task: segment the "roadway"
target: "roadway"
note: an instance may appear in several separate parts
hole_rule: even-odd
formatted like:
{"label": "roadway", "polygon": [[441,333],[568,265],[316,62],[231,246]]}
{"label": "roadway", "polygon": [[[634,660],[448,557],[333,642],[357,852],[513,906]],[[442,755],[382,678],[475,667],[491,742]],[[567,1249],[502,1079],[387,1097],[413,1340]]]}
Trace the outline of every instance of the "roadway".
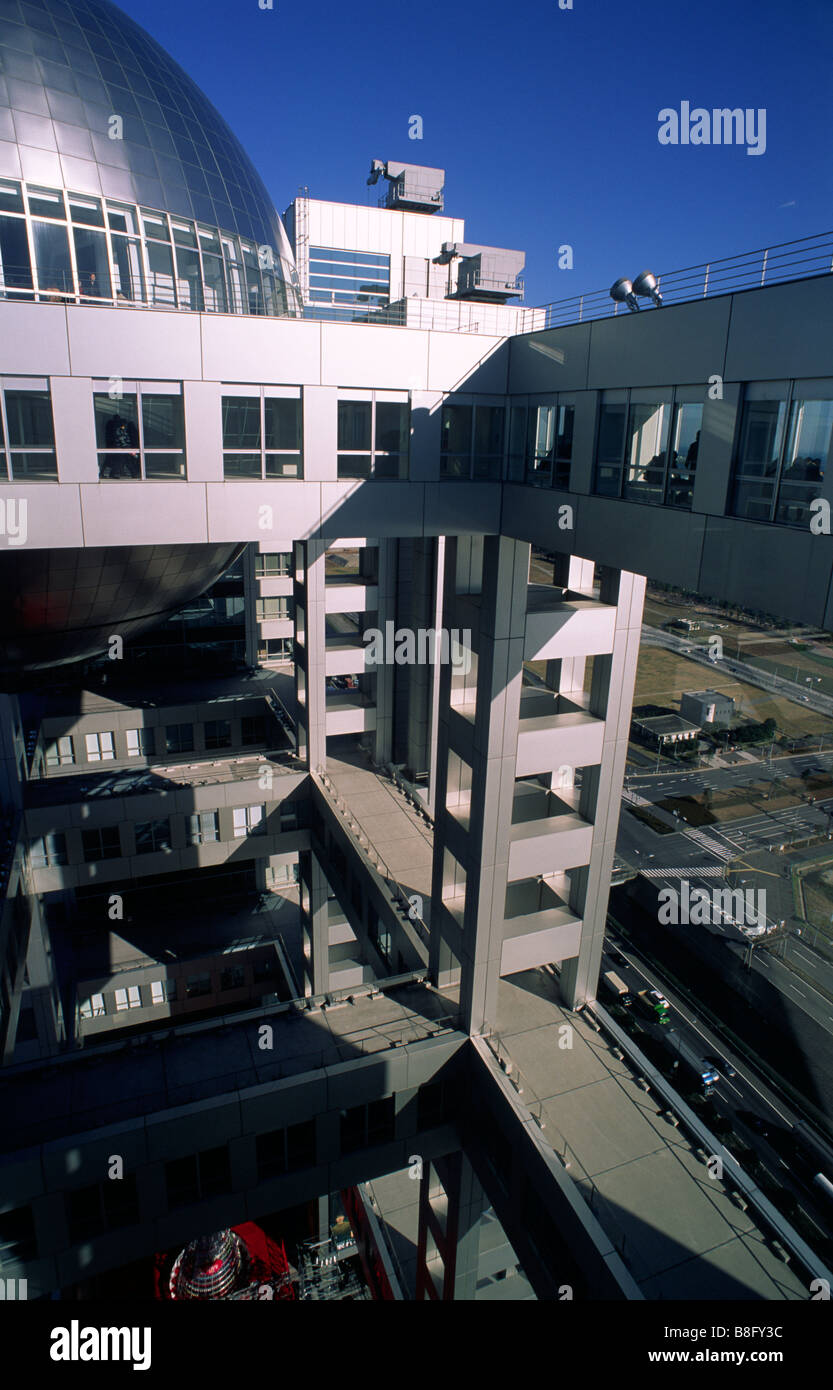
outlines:
{"label": "roadway", "polygon": [[[684,1038],[698,1055],[730,1062],[736,1074],[730,1079],[722,1069],[712,1102],[716,1110],[728,1119],[736,1133],[754,1149],[759,1160],[780,1187],[791,1193],[814,1230],[817,1254],[830,1253],[833,1230],[833,1211],[812,1185],[812,1175],[795,1162],[790,1163],[784,1160],[785,1145],[805,1129],[799,1117],[735,1056],[724,1045],[720,1039],[699,1020],[651,966],[647,967],[636,949],[619,935],[614,924],[609,923],[602,971],[614,970],[633,993],[644,988],[659,988],[672,1005],[671,1024],[660,1025],[640,1016],[640,1026],[673,1057],[676,1036]],[[813,1138],[822,1158],[826,1158],[828,1176],[833,1175],[833,1148],[814,1133]],[[748,1121],[750,1115],[758,1115],[768,1134],[757,1133]],[[732,1139],[729,1135],[725,1146],[732,1152]],[[812,1246],[814,1237],[807,1234]]]}
{"label": "roadway", "polygon": [[708,668],[757,687],[775,695],[787,698],[829,718],[833,717],[833,698],[813,689],[805,682],[804,688],[794,682],[768,672],[733,657],[712,658],[705,647],[687,638],[647,625],[642,626],[642,643],[647,646],[659,646],[695,661]]}

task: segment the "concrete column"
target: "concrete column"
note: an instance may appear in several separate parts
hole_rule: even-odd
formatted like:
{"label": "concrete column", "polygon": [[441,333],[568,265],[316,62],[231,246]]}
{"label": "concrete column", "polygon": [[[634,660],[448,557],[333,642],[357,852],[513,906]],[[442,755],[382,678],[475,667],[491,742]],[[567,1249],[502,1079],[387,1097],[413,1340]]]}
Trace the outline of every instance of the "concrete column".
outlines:
{"label": "concrete column", "polygon": [[296,688],[298,755],[305,759],[310,770],[326,767],[326,658],[325,595],[325,542],[318,540],[295,542],[293,555],[294,573],[293,591],[295,616],[295,682]]}
{"label": "concrete column", "polygon": [[321,864],[314,851],[301,851],[299,855],[299,876],[301,891],[303,940],[304,950],[304,992],[306,996],[326,993],[329,988],[329,917],[328,902],[329,886]]}
{"label": "concrete column", "polygon": [[598,766],[584,772],[579,812],[594,824],[590,864],[572,873],[571,904],[583,920],[579,956],[564,962],[560,979],[561,996],[570,1009],[596,994],[606,922],[610,881],[616,844],[640,640],[646,577],[605,567],[601,573],[600,601],[617,606],[613,653],[595,658],[590,696],[590,712],[605,720],[602,760]]}
{"label": "concrete column", "polygon": [[[477,626],[472,628],[473,659],[476,663],[476,700],[471,710],[473,671],[465,681],[446,667],[442,678],[432,899],[433,909],[431,969],[451,971],[450,962],[441,958],[450,948],[459,960],[461,1014],[467,1031],[479,1032],[494,1023],[502,946],[521,693],[530,545],[502,537],[485,538],[481,578],[477,578],[454,542],[447,541],[445,627]],[[467,827],[452,813],[447,803],[448,761],[458,757],[471,768],[471,792]],[[475,600],[455,602],[459,578],[465,593],[479,594]],[[454,886],[465,876],[464,900],[454,896]],[[454,898],[454,908],[444,905]]]}
{"label": "concrete column", "polygon": [[484,1192],[466,1156],[459,1152],[433,1161],[426,1161],[421,1182],[416,1281],[416,1299],[438,1301],[475,1301],[479,1256],[480,1222],[487,1205]]}
{"label": "concrete column", "polygon": [[[396,668],[393,664],[384,663],[375,667],[376,728],[373,737],[374,759],[377,764],[383,765],[390,761],[393,755],[394,675]],[[398,616],[396,602],[396,552],[397,542],[380,538],[378,542],[378,569],[377,578],[378,600],[377,626],[384,633],[386,621],[392,621],[398,627]]]}

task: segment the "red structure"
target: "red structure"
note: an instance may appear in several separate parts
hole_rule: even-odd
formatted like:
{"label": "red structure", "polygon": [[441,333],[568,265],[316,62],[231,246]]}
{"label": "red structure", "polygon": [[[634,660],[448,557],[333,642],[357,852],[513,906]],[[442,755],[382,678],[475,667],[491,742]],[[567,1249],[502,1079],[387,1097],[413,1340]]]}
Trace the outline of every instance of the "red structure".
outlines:
{"label": "red structure", "polygon": [[198,1300],[268,1301],[277,1299],[292,1300],[296,1297],[284,1245],[272,1239],[255,1223],[245,1223],[194,1240],[172,1257],[169,1251],[159,1254],[154,1259],[154,1295],[156,1299],[177,1301]]}

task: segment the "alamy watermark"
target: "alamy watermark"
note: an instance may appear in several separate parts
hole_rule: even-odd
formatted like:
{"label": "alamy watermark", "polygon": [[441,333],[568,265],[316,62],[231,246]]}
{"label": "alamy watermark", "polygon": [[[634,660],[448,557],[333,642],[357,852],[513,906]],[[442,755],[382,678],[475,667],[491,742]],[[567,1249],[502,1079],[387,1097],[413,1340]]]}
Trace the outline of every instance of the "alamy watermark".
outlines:
{"label": "alamy watermark", "polygon": [[665,145],[745,145],[747,155],[763,155],[766,150],[766,108],[717,108],[710,110],[692,106],[688,101],[681,101],[679,113],[675,108],[663,108],[658,114],[659,127],[658,142]]}
{"label": "alamy watermark", "polygon": [[669,887],[661,889],[658,895],[658,922],[664,925],[721,925],[728,922],[742,928],[767,929],[766,889],[714,889],[710,891],[705,888],[691,886],[687,880],[681,880],[679,890]]}
{"label": "alamy watermark", "polygon": [[4,538],[8,546],[18,546],[26,544],[28,537],[28,504],[25,498],[0,498],[0,538]]}
{"label": "alamy watermark", "polygon": [[450,665],[457,671],[466,674],[471,670],[471,629],[424,629],[396,628],[395,623],[389,620],[385,624],[384,634],[380,628],[370,628],[363,631],[362,638],[366,644],[365,667],[394,664],[409,665],[435,664]]}

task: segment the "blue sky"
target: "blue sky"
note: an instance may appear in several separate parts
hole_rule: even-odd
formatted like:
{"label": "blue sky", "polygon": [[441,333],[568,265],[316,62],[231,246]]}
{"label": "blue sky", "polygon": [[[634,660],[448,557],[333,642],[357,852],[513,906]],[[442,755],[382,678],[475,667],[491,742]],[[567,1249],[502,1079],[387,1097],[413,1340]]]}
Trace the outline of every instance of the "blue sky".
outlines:
{"label": "blue sky", "polygon": [[[465,217],[467,240],[526,250],[526,303],[542,303],[606,287],[617,277],[650,267],[659,273],[826,230],[833,226],[833,9],[832,0],[690,0],[573,0],[573,10],[559,10],[557,0],[519,0],[515,5],[431,0],[338,4],[322,0],[307,9],[278,0],[268,12],[252,0],[121,0],[122,5],[191,73],[247,148],[281,212],[303,183],[319,198],[374,204],[379,190],[365,187],[371,158],[394,159],[446,168],[446,212]],[[766,153],[754,157],[738,146],[661,146],[657,140],[659,110],[686,101],[694,107],[766,108]],[[558,269],[557,247],[573,246],[574,269]],[[423,117],[424,139],[408,140],[408,118]]]}

